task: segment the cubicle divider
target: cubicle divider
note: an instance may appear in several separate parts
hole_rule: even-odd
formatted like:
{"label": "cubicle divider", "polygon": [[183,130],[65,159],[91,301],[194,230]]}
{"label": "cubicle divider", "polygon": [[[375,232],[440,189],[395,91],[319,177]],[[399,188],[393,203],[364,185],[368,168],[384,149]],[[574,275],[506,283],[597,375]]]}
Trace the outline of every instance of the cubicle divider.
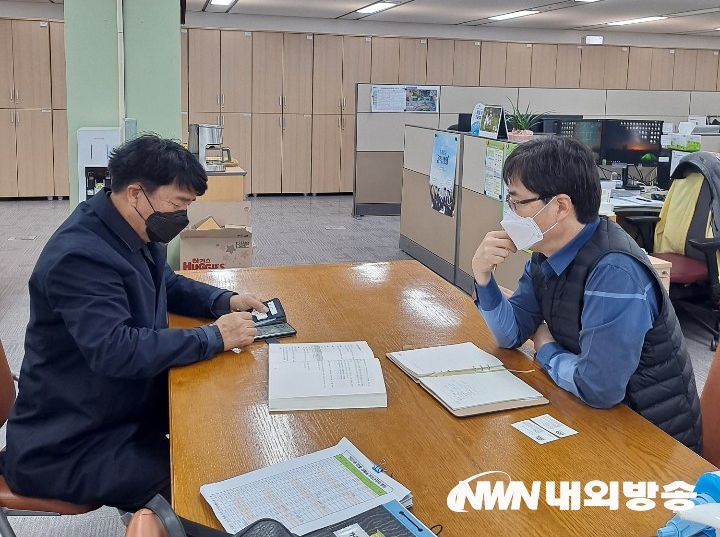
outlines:
{"label": "cubicle divider", "polygon": [[[470,293],[473,285],[472,260],[474,253],[487,232],[499,229],[503,210],[504,188],[498,176],[486,175],[486,164],[489,144],[494,149],[489,160],[500,158],[502,161],[515,144],[490,140],[469,135],[419,126],[406,126],[400,226],[400,248],[452,283]],[[432,209],[430,194],[430,171],[435,133],[448,132],[459,137],[456,180],[455,185],[455,210],[452,217]],[[529,255],[523,251],[510,257],[497,271],[495,276],[500,285],[514,290]],[[496,161],[496,169],[502,162]]]}
{"label": "cubicle divider", "polygon": [[[358,84],[356,98],[356,162],[353,207],[353,215],[398,215],[400,210],[403,176],[403,152],[406,145],[404,138],[406,124],[438,129],[446,129],[457,122],[459,113],[470,113],[476,103],[497,104],[509,110],[510,102],[518,103],[521,109],[542,113],[581,115],[589,118],[654,119],[676,123],[687,120],[687,115],[720,115],[717,92],[687,91],[568,89],[462,86],[440,86],[438,109],[434,112],[391,113],[371,111],[371,84]],[[720,137],[708,141],[707,149],[713,151]]]}

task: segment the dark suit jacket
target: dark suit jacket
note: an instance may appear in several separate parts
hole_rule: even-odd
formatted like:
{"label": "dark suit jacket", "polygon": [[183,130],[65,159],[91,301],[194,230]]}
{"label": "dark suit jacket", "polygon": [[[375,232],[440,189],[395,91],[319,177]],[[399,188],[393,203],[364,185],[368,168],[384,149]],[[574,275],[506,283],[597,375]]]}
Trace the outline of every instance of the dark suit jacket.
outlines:
{"label": "dark suit jacket", "polygon": [[45,245],[29,281],[30,313],[17,401],[8,422],[6,454],[1,469],[11,489],[17,493],[76,502],[124,506],[140,504],[168,485],[169,475],[167,368],[208,359],[224,347],[213,327],[167,329],[168,311],[198,317],[217,317],[214,307],[228,310],[230,293],[174,274],[166,263],[164,246],[156,243],[146,244],[115,209],[106,191],[79,205]]}

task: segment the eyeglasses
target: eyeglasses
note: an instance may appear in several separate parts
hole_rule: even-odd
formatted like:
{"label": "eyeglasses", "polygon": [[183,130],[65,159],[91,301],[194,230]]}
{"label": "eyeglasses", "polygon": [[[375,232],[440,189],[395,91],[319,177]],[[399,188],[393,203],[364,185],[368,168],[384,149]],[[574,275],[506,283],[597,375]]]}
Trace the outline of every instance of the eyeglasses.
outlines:
{"label": "eyeglasses", "polygon": [[517,212],[517,208],[519,205],[523,205],[537,201],[546,200],[553,196],[543,196],[522,200],[513,200],[510,196],[510,194],[506,194],[505,201],[513,212]]}

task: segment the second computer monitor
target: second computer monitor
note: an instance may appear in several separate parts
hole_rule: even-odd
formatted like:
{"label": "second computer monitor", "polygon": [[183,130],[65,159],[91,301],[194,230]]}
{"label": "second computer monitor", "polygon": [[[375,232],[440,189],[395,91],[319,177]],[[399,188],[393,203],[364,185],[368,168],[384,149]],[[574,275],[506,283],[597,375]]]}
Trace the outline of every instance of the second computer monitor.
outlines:
{"label": "second computer monitor", "polygon": [[614,120],[605,120],[603,128],[601,158],[608,164],[619,163],[638,165],[656,166],[661,147],[662,121],[638,120]]}
{"label": "second computer monitor", "polygon": [[578,120],[564,120],[560,122],[558,136],[570,137],[582,142],[589,147],[593,154],[596,164],[599,164],[601,160],[600,156],[601,152],[604,120],[598,119],[582,119]]}

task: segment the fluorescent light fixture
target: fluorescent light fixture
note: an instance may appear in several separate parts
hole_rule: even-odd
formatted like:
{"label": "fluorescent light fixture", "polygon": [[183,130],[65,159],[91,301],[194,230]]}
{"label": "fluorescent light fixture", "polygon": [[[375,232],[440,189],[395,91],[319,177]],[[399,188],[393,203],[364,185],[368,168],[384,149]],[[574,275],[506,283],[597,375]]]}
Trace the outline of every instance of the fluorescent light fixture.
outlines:
{"label": "fluorescent light fixture", "polygon": [[582,2],[587,2],[585,3],[595,2],[599,0],[577,0],[575,1]]}
{"label": "fluorescent light fixture", "polygon": [[633,19],[626,20],[606,23],[608,25],[615,26],[641,23],[657,21],[667,19],[667,17],[663,16],[655,16],[651,17],[648,17]]}
{"label": "fluorescent light fixture", "polygon": [[390,2],[381,2],[376,3],[360,9],[356,11],[357,13],[370,14],[379,12],[396,6],[397,4]]}
{"label": "fluorescent light fixture", "polygon": [[226,6],[231,4],[235,0],[211,0],[210,4],[215,5]]}
{"label": "fluorescent light fixture", "polygon": [[489,17],[489,19],[499,21],[520,17],[531,15],[538,13],[538,11],[534,10],[524,10],[522,11],[512,12],[497,16]]}

